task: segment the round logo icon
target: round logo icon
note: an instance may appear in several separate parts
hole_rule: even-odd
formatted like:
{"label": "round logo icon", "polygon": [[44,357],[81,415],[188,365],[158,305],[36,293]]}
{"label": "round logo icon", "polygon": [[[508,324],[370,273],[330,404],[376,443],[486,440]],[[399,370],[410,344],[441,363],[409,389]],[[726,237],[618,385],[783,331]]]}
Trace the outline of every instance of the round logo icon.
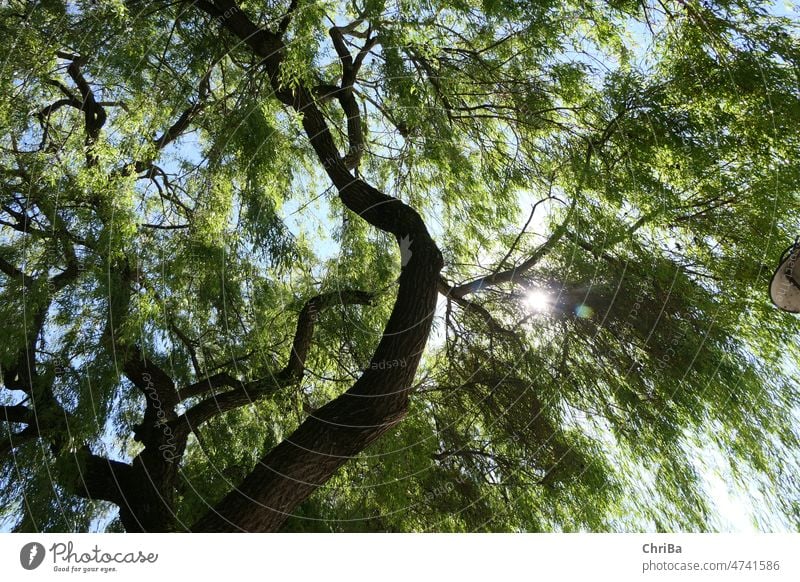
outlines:
{"label": "round logo icon", "polygon": [[32,570],[41,565],[45,557],[45,549],[42,544],[35,542],[30,542],[23,546],[20,552],[20,562],[23,568],[27,570]]}

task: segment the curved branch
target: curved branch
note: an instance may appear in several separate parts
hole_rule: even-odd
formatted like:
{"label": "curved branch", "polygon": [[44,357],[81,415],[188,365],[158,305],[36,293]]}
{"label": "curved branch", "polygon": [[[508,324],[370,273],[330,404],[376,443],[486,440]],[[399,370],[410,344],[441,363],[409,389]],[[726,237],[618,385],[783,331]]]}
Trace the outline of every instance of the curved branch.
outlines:
{"label": "curved branch", "polygon": [[119,505],[124,524],[127,505],[125,491],[132,487],[133,467],[129,464],[92,454],[87,447],[75,453],[75,460],[79,468],[79,472],[73,483],[68,484],[74,494],[91,500],[98,499],[112,502]]}
{"label": "curved branch", "polygon": [[85,79],[80,71],[79,61],[75,60],[67,68],[68,73],[78,87],[83,98],[82,107],[85,117],[87,140],[88,145],[94,144],[99,136],[99,133],[106,120],[106,114],[104,109],[94,97],[94,93],[89,84]]}
{"label": "curved branch", "polygon": [[376,37],[368,37],[363,47],[359,52],[354,60],[344,41],[343,28],[334,26],[328,30],[342,65],[342,77],[341,88],[335,92],[346,118],[349,149],[344,161],[348,169],[352,170],[358,168],[364,147],[364,142],[360,112],[353,88],[359,70],[365,57],[378,41]]}
{"label": "curved branch", "polygon": [[314,329],[318,314],[322,310],[335,305],[372,305],[373,295],[367,292],[356,290],[343,290],[319,294],[307,301],[299,315],[289,361],[279,375],[298,379],[304,372],[307,355],[310,348]]}
{"label": "curved branch", "polygon": [[[227,15],[217,21],[260,57],[277,98],[300,113],[304,131],[345,206],[378,229],[391,233],[410,250],[401,271],[395,304],[369,366],[350,389],[318,410],[301,424],[297,430],[265,455],[245,480],[194,525],[194,531],[276,531],[294,508],[331,477],[337,469],[400,421],[407,413],[409,392],[430,332],[437,300],[437,286],[443,258],[419,214],[401,201],[385,194],[352,175],[336,146],[324,115],[314,100],[312,90],[302,84],[287,92],[280,79],[280,70],[286,49],[278,36],[255,25],[232,0],[216,0],[209,12],[212,16]],[[199,5],[206,10],[207,1]]]}
{"label": "curved branch", "polygon": [[574,199],[565,219],[555,230],[545,243],[536,249],[531,256],[519,265],[509,269],[495,272],[489,275],[452,288],[450,292],[450,296],[461,299],[467,295],[488,287],[504,283],[513,283],[517,281],[551,251],[566,234],[566,230],[576,205]]}
{"label": "curved branch", "polygon": [[245,383],[240,382],[225,373],[217,374],[199,383],[190,386],[186,391],[200,390],[205,391],[214,385],[227,385],[235,389],[208,398],[193,406],[175,421],[175,432],[179,437],[183,437],[214,416],[252,403],[300,380],[305,369],[305,363],[310,347],[316,320],[320,310],[335,305],[371,304],[373,297],[370,293],[354,290],[346,290],[320,294],[308,300],[303,307],[299,315],[290,357],[285,367],[277,373],[260,379]]}
{"label": "curved branch", "polygon": [[82,107],[82,103],[78,100],[73,98],[68,100],[67,98],[58,100],[51,104],[41,109],[36,115],[43,120],[51,115],[52,113],[65,106],[70,106],[80,110]]}

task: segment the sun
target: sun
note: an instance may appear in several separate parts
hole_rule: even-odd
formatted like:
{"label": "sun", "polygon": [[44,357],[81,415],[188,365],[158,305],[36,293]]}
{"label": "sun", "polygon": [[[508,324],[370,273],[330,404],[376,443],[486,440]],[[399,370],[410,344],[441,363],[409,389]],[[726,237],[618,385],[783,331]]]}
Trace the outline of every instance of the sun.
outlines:
{"label": "sun", "polygon": [[539,312],[548,311],[552,306],[552,298],[550,294],[543,290],[539,289],[531,289],[526,295],[524,300],[525,304],[529,310]]}

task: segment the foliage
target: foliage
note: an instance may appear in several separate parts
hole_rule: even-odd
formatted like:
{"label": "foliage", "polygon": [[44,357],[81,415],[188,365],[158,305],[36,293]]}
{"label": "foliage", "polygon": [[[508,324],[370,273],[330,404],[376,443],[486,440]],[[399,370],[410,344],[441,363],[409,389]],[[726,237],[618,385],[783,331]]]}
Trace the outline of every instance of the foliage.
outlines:
{"label": "foliage", "polygon": [[[800,529],[798,319],[771,306],[765,292],[778,256],[797,234],[800,178],[800,43],[795,20],[760,2],[436,0],[294,1],[239,2],[252,21],[283,37],[286,47],[278,84],[288,92],[311,86],[342,153],[356,140],[343,102],[329,91],[343,82],[343,67],[328,29],[337,26],[353,55],[369,43],[352,88],[364,147],[353,174],[418,210],[444,257],[443,288],[407,416],[292,511],[286,531],[709,531],[738,527],[719,514],[719,489],[749,501],[753,526],[764,531]],[[401,263],[395,240],[343,206],[303,130],[302,115],[278,101],[262,60],[198,2],[11,2],[0,7],[0,126],[0,292],[2,399],[0,510],[6,529],[64,531],[120,527],[114,503],[87,499],[80,486],[83,453],[130,463],[144,450],[136,435],[149,405],[125,364],[145,358],[169,377],[177,392],[222,372],[237,383],[278,383],[305,303],[321,293],[355,289],[372,293],[372,303],[331,305],[318,312],[303,377],[196,426],[180,459],[174,506],[178,529],[186,529],[249,474],[260,458],[360,376],[375,351],[396,297]],[[177,416],[204,399],[200,392],[178,402]],[[531,309],[530,296],[537,289],[549,302],[544,310]],[[35,416],[12,422],[11,407],[24,406]]]}

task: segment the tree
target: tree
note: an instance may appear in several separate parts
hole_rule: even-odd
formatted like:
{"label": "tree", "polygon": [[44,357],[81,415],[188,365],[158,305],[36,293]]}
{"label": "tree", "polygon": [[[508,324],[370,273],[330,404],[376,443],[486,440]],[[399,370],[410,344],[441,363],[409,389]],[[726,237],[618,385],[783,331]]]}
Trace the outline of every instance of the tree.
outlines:
{"label": "tree", "polygon": [[2,32],[0,306],[6,332],[0,337],[2,508],[5,527],[23,531],[235,531],[724,530],[710,488],[725,485],[754,501],[756,526],[763,530],[800,528],[798,320],[770,305],[766,292],[773,265],[798,228],[799,43],[792,19],[756,2],[487,0],[393,1],[244,0],[12,2],[0,8]]}

